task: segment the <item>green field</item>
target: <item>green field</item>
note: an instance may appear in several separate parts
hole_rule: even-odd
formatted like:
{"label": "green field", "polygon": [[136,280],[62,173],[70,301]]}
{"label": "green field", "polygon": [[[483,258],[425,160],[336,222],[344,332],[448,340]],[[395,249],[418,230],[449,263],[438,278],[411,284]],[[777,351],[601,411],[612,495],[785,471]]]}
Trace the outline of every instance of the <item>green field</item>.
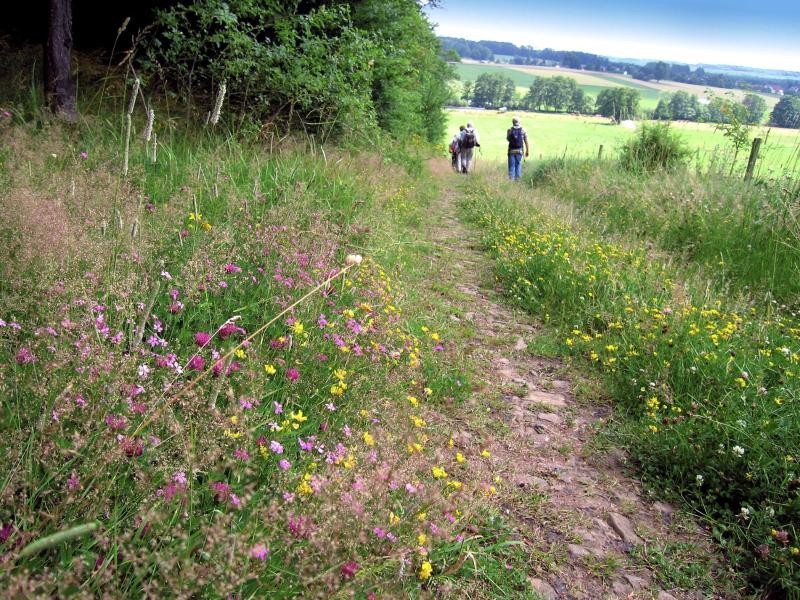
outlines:
{"label": "green field", "polygon": [[[581,157],[596,157],[600,144],[604,146],[605,157],[615,155],[619,148],[634,132],[612,124],[605,118],[556,114],[520,112],[519,116],[528,133],[531,144],[531,156],[534,160],[563,155]],[[477,110],[451,110],[448,114],[448,140],[460,124],[471,121],[479,132],[481,147],[478,151],[478,161],[505,161],[506,153],[505,133],[511,122],[511,114]],[[800,168],[800,134],[799,130],[758,128],[751,131],[751,135],[766,139],[758,166],[758,173],[767,175],[770,169],[780,172],[786,170],[797,172]],[[704,166],[713,160],[730,163],[730,145],[721,132],[715,130],[713,125],[681,122],[672,124],[696,153],[694,159]],[[742,161],[747,157],[738,157]]]}
{"label": "green field", "polygon": [[[711,95],[723,96],[731,94],[739,101],[745,92],[741,90],[733,90],[668,81],[658,82],[645,82],[637,81],[626,75],[547,67],[487,64],[469,62],[456,64],[456,72],[462,81],[473,81],[482,73],[499,73],[509,77],[514,81],[518,93],[525,94],[535,77],[551,77],[559,75],[573,78],[584,92],[596,98],[601,90],[614,87],[628,87],[638,90],[641,95],[641,109],[654,110],[660,98],[670,93],[682,90],[698,96],[707,98]],[[767,103],[769,110],[778,102],[778,97],[773,95],[759,94]]]}
{"label": "green field", "polygon": [[515,83],[518,93],[525,94],[536,77],[542,76],[551,77],[558,75],[569,77],[576,79],[579,88],[583,89],[585,93],[595,98],[603,89],[626,86],[638,89],[642,95],[641,107],[645,109],[654,109],[663,93],[651,87],[619,80],[603,74],[590,74],[574,73],[568,70],[561,71],[550,68],[542,68],[536,69],[530,67],[467,63],[458,63],[456,67],[456,71],[462,81],[473,81],[483,73],[498,73],[511,78]]}

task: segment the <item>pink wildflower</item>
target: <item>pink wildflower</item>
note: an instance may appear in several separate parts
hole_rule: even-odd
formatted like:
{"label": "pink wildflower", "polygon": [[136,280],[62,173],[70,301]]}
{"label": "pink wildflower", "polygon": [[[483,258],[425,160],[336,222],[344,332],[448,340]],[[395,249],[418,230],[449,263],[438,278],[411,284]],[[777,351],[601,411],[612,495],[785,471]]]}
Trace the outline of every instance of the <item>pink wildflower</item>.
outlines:
{"label": "pink wildflower", "polygon": [[249,454],[246,450],[242,449],[236,449],[234,452],[234,456],[235,458],[246,462],[250,459],[250,455]]}
{"label": "pink wildflower", "polygon": [[283,446],[278,442],[274,440],[272,440],[269,445],[269,449],[274,453],[277,454],[281,454],[285,451],[284,450]]}
{"label": "pink wildflower", "polygon": [[286,376],[290,381],[295,382],[300,378],[300,374],[298,370],[294,368],[289,368],[286,372]]}
{"label": "pink wildflower", "polygon": [[228,484],[223,482],[214,482],[210,484],[210,489],[214,492],[215,498],[218,502],[224,502],[229,498],[230,494],[230,488]]}
{"label": "pink wildflower", "polygon": [[253,558],[264,561],[268,557],[269,551],[264,544],[259,543],[253,546],[250,551],[250,556]]}
{"label": "pink wildflower", "polygon": [[352,560],[351,560],[342,565],[340,572],[343,578],[348,579],[353,578],[359,569],[358,563]]}
{"label": "pink wildflower", "polygon": [[236,334],[244,334],[247,332],[242,328],[237,326],[233,323],[227,322],[219,329],[219,335],[221,339],[225,339],[230,336]]}
{"label": "pink wildflower", "polygon": [[35,362],[35,356],[31,350],[27,347],[23,347],[16,353],[16,360],[18,364],[29,364]]}
{"label": "pink wildflower", "polygon": [[188,364],[188,368],[193,370],[200,371],[204,370],[205,362],[204,358],[198,355],[194,355],[190,360]]}
{"label": "pink wildflower", "polygon": [[234,263],[229,263],[224,266],[225,273],[238,273],[242,272],[242,270],[239,266]]}
{"label": "pink wildflower", "polygon": [[386,537],[386,531],[380,527],[375,527],[373,530],[373,534],[380,539],[382,539]]}
{"label": "pink wildflower", "polygon": [[126,419],[122,416],[114,414],[108,414],[105,419],[106,424],[113,430],[119,430],[124,429],[127,425]]}
{"label": "pink wildflower", "polygon": [[79,477],[78,479],[77,475],[73,472],[70,477],[70,478],[67,479],[67,486],[69,490],[73,490],[77,488],[80,484]]}
{"label": "pink wildflower", "polygon": [[88,154],[86,151],[82,151],[79,155],[82,160],[84,160],[88,159]]}
{"label": "pink wildflower", "polygon": [[205,347],[209,343],[211,339],[211,335],[205,332],[197,332],[194,336],[195,343],[201,347]]}
{"label": "pink wildflower", "polygon": [[283,470],[285,471],[290,469],[292,465],[289,461],[285,459],[281,459],[279,462],[279,467]]}

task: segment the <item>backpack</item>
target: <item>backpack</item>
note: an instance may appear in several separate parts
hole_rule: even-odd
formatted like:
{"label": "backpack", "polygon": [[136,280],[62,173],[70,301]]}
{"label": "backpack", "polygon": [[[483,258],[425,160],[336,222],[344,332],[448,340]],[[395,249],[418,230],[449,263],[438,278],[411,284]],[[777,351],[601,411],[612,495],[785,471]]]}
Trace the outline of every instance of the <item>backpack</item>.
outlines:
{"label": "backpack", "polygon": [[520,127],[513,127],[508,131],[507,138],[509,145],[510,150],[520,150],[524,147],[524,142],[523,129]]}
{"label": "backpack", "polygon": [[471,148],[475,147],[476,143],[476,138],[474,130],[465,130],[464,135],[462,146],[465,148]]}

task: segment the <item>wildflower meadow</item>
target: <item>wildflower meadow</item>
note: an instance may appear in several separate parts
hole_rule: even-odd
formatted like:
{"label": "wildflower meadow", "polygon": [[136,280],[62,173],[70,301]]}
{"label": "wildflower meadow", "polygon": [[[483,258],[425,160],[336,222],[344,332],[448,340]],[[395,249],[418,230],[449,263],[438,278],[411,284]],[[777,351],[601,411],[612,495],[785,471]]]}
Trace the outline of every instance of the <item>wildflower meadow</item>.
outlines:
{"label": "wildflower meadow", "polygon": [[800,589],[800,502],[798,410],[800,350],[800,318],[789,306],[749,301],[695,287],[678,265],[648,251],[641,242],[607,242],[584,224],[547,209],[547,201],[531,204],[527,195],[504,197],[485,184],[472,185],[462,205],[468,216],[483,230],[486,248],[496,260],[496,275],[512,299],[544,320],[552,329],[562,353],[593,369],[604,383],[604,391],[630,419],[618,432],[618,440],[629,449],[645,479],[668,495],[686,502],[707,520],[712,534],[736,567],[762,583],[795,595]]}
{"label": "wildflower meadow", "polygon": [[336,594],[372,598],[419,593],[446,571],[452,576],[464,565],[457,561],[480,517],[474,505],[496,491],[491,475],[466,477],[489,454],[477,444],[468,448],[428,422],[438,403],[453,400],[447,364],[437,358],[449,341],[420,314],[405,314],[401,264],[407,255],[372,252],[379,232],[421,218],[419,160],[413,153],[388,159],[379,174],[357,154],[326,155],[296,140],[273,152],[220,131],[166,127],[157,114],[126,111],[122,128],[90,116],[73,128],[50,122],[46,135],[10,106],[0,123],[3,147],[0,176],[3,182],[3,302],[0,317],[0,420],[3,463],[0,502],[0,586],[12,597],[329,597]]}

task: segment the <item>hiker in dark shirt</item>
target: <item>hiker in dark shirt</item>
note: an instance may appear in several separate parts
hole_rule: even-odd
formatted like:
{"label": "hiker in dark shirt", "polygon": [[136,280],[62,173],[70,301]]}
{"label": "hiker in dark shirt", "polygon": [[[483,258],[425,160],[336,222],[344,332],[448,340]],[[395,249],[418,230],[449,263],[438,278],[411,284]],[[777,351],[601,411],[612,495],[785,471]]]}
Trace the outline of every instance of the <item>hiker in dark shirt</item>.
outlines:
{"label": "hiker in dark shirt", "polygon": [[519,118],[513,116],[512,123],[512,127],[507,131],[508,151],[508,171],[510,180],[520,180],[522,172],[523,152],[526,159],[529,155],[529,145],[526,131],[521,127]]}
{"label": "hiker in dark shirt", "polygon": [[472,123],[468,122],[464,131],[461,132],[460,143],[460,157],[462,173],[466,174],[471,171],[473,164],[473,159],[474,147],[480,147],[478,135],[473,126]]}

